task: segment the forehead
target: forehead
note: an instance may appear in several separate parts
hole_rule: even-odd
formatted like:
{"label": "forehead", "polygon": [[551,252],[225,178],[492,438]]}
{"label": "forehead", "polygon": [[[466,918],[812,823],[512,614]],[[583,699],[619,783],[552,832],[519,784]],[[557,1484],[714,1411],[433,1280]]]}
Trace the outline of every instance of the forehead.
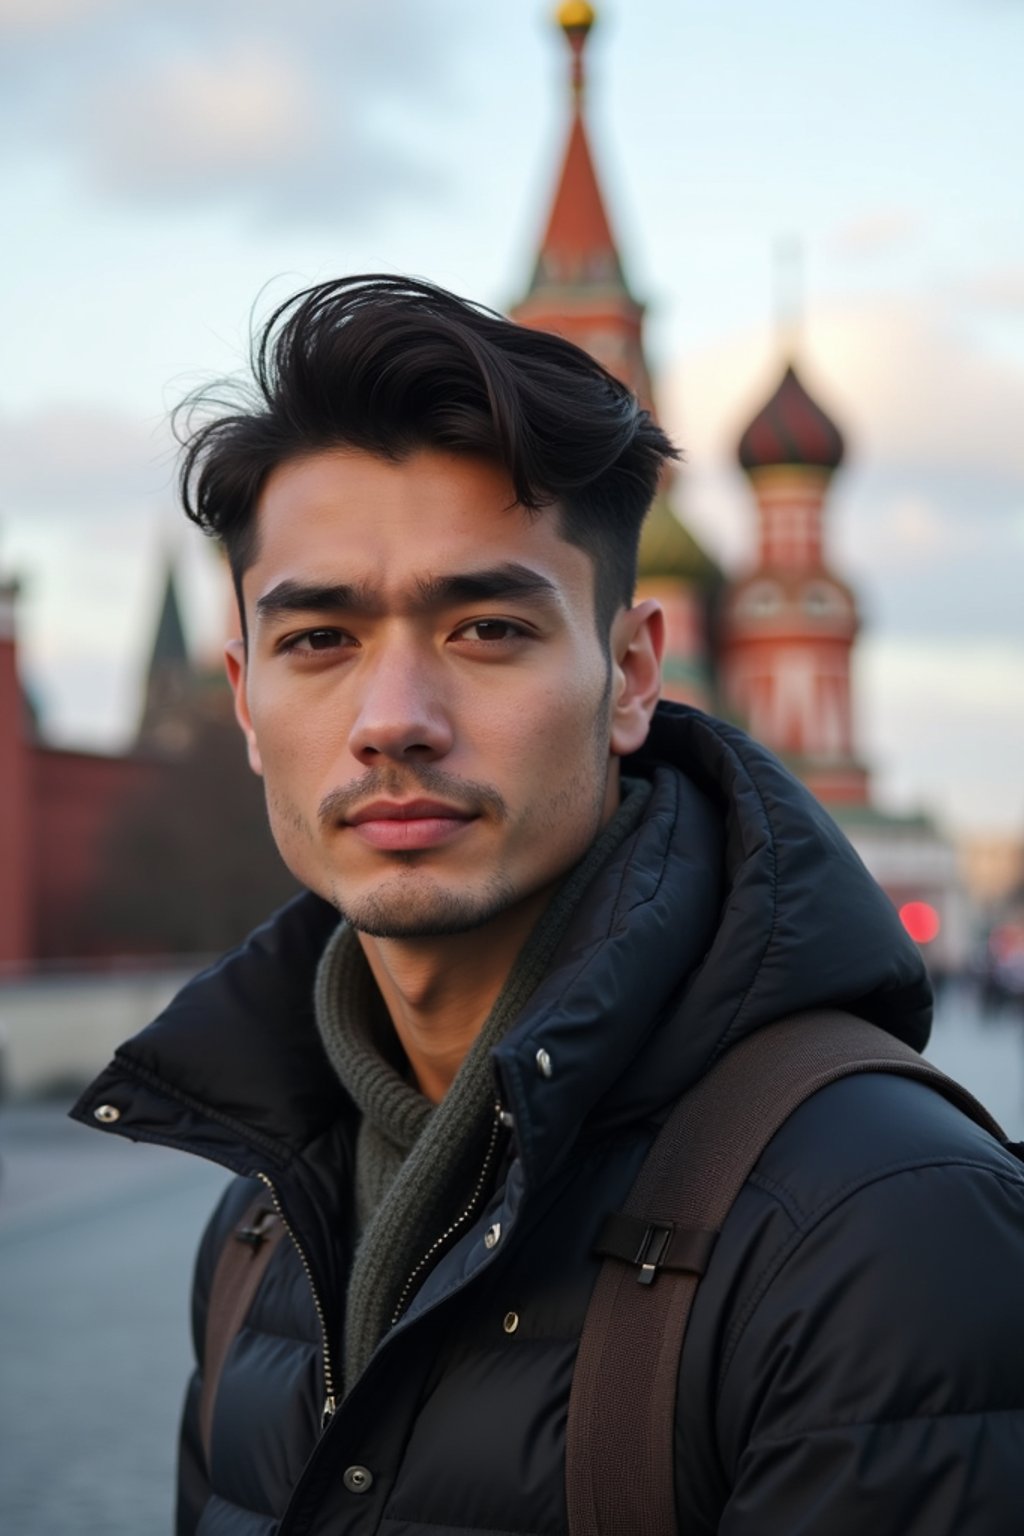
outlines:
{"label": "forehead", "polygon": [[396,462],[356,449],[323,450],[278,466],[268,477],[258,501],[255,557],[243,578],[247,596],[253,602],[281,580],[365,582],[398,594],[423,579],[514,561],[531,567],[559,587],[568,607],[592,611],[594,578],[591,556],[562,537],[557,507],[534,513],[516,503],[514,489],[504,469],[485,459],[421,449]]}

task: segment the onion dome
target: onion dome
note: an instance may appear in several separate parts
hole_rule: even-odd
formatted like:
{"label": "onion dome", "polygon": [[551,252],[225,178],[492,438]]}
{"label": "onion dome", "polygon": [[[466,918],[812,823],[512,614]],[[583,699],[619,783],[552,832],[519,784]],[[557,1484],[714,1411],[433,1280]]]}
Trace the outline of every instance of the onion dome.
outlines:
{"label": "onion dome", "polygon": [[754,418],[743,433],[738,446],[738,456],[741,466],[748,472],[771,466],[793,465],[823,468],[830,472],[838,468],[844,453],[843,440],[838,428],[807,392],[790,363],[775,392]]}

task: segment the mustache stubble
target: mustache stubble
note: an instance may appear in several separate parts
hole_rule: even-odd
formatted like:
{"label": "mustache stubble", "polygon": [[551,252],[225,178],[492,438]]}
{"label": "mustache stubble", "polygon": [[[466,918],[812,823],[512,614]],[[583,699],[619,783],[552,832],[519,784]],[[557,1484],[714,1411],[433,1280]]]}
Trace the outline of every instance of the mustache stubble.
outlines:
{"label": "mustache stubble", "polygon": [[326,827],[348,819],[361,805],[378,798],[408,799],[413,790],[443,801],[457,811],[469,815],[486,814],[501,823],[509,818],[508,807],[500,793],[490,785],[457,777],[430,763],[409,763],[401,767],[391,764],[369,769],[354,783],[328,792],[318,806],[317,817],[321,826]]}

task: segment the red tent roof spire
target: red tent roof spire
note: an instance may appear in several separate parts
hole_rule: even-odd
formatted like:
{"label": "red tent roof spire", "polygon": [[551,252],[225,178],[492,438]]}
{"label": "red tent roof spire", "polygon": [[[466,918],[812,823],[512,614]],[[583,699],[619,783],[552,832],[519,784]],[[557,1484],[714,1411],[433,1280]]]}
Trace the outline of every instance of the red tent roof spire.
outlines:
{"label": "red tent roof spire", "polygon": [[585,349],[635,393],[645,407],[651,408],[651,388],[643,352],[642,331],[643,308],[629,291],[602,197],[586,131],[582,102],[585,82],[584,49],[595,18],[593,7],[578,0],[568,0],[557,9],[557,20],[566,37],[571,53],[571,112],[567,142],[546,227],[526,296],[512,309],[513,317],[523,324],[559,334]]}
{"label": "red tent roof spire", "polygon": [[622,276],[617,249],[602,198],[589,145],[582,110],[585,83],[584,52],[587,38],[596,18],[593,8],[580,0],[568,0],[558,9],[557,18],[571,49],[572,120],[564,161],[539,255],[536,281],[574,284],[581,281],[622,282]]}

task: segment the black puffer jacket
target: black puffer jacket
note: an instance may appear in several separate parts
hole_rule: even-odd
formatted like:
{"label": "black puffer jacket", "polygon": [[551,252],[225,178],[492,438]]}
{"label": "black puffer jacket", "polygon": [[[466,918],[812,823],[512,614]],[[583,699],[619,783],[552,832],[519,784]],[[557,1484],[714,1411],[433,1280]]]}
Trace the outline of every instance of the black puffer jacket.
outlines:
{"label": "black puffer jacket", "polygon": [[[339,1356],[348,1261],[354,1112],[323,1057],[311,1012],[312,973],[335,914],[306,896],[185,990],[150,1028],[124,1048],[75,1111],[89,1121],[102,1103],[119,1109],[116,1132],[186,1148],[273,1183],[303,1254],[283,1243],[222,1376],[208,1476],[197,1445],[195,1380],[185,1417],[180,1536],[319,1536],[379,1532],[392,1536],[554,1536],[565,1531],[564,1444],[567,1403],[579,1332],[597,1267],[590,1251],[603,1214],[621,1204],[658,1124],[677,1097],[732,1041],[795,1009],[832,1002],[923,1046],[931,1009],[921,963],[892,910],[829,819],[776,762],[737,731],[677,706],[661,707],[639,768],[655,778],[647,818],[597,879],[549,975],[494,1056],[501,1097],[515,1119],[497,1181],[465,1234],[443,1255],[321,1434],[326,1355]],[[936,1094],[914,1081],[874,1076],[843,1080],[804,1105],[773,1140],[732,1211],[698,1295],[684,1352],[678,1408],[678,1493],[682,1530],[726,1536],[1018,1536],[1024,1525],[1024,1168]],[[200,1347],[212,1265],[254,1185],[232,1185],[201,1248],[194,1321]],[[549,1053],[551,1076],[538,1071],[538,1050]]]}

